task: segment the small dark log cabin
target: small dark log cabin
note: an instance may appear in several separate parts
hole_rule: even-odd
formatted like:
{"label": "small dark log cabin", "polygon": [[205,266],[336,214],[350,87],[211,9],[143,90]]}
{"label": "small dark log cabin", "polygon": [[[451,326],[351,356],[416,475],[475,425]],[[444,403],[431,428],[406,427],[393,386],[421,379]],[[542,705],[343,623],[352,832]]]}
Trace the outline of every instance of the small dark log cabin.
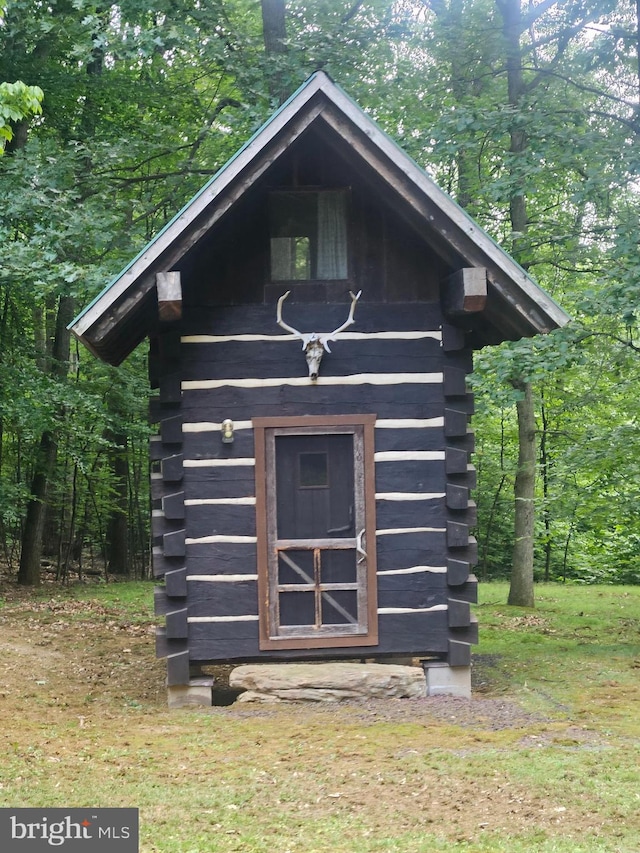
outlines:
{"label": "small dark log cabin", "polygon": [[471,415],[474,404],[466,386],[474,348],[553,330],[569,318],[500,248],[321,71],[300,88],[72,324],[73,331],[99,358],[116,365],[149,336],[151,386],[159,389],[150,409],[160,431],[151,446],[155,576],[164,580],[155,600],[165,623],[157,635],[158,655],[167,658],[168,686],[185,685],[207,663],[410,656],[429,658],[451,668],[468,668],[478,629],[469,605],[476,600],[474,521]]}

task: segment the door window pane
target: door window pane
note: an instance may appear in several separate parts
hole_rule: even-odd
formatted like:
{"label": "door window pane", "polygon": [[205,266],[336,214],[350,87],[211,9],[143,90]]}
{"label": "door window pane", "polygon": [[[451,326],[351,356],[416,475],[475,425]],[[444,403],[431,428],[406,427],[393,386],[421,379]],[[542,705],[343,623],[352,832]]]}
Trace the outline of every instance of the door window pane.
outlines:
{"label": "door window pane", "polygon": [[353,590],[344,590],[342,591],[333,591],[322,594],[321,610],[322,624],[327,625],[356,624],[358,622],[357,605],[357,591]]}
{"label": "door window pane", "polygon": [[280,625],[285,626],[314,626],[316,621],[315,612],[315,596],[314,592],[282,592],[279,597],[279,617]]}
{"label": "door window pane", "polygon": [[280,550],[278,553],[278,582],[281,585],[292,584],[315,584],[314,571],[314,552],[311,550]]}
{"label": "door window pane", "polygon": [[331,550],[327,549],[322,552],[320,578],[321,584],[344,583],[357,583],[357,572],[356,553],[355,549],[351,550],[333,549]]}
{"label": "door window pane", "polygon": [[279,435],[275,437],[276,473],[275,492],[276,496],[277,533],[279,538],[288,540],[325,538],[349,535],[353,528],[354,462],[353,435]]}
{"label": "door window pane", "polygon": [[328,462],[326,453],[301,453],[299,456],[299,483],[300,487],[325,487],[329,485],[328,470]]}

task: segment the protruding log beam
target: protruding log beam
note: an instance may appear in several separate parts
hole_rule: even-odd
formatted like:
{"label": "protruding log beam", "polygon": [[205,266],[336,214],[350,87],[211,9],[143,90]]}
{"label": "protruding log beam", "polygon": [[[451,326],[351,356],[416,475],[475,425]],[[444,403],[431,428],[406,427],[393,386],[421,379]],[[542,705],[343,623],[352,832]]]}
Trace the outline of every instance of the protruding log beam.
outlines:
{"label": "protruding log beam", "polygon": [[445,315],[452,319],[463,317],[481,312],[485,309],[487,298],[487,272],[485,268],[462,268],[448,278],[443,286],[443,306]]}
{"label": "protruding log beam", "polygon": [[170,362],[179,362],[181,355],[181,336],[178,329],[164,328],[157,337],[159,358],[163,365],[167,365]]}
{"label": "protruding log beam", "polygon": [[162,415],[162,409],[159,396],[149,396],[148,419],[149,424],[154,424],[160,422]]}
{"label": "protruding log beam", "polygon": [[467,374],[465,370],[451,365],[445,365],[443,372],[443,391],[445,398],[451,397],[466,396],[467,394],[466,380]]}
{"label": "protruding log beam", "polygon": [[470,603],[466,601],[457,599],[450,598],[448,601],[448,623],[450,628],[460,628],[469,626],[471,622]]}
{"label": "protruding log beam", "polygon": [[181,383],[181,375],[178,369],[172,372],[168,372],[161,376],[159,382],[159,396],[161,404],[179,404],[182,398]]}
{"label": "protruding log beam", "polygon": [[446,488],[446,505],[449,509],[456,510],[466,510],[469,506],[469,488],[465,485],[460,485],[451,483],[447,483]]}
{"label": "protruding log beam", "polygon": [[469,666],[471,663],[471,647],[469,643],[451,640],[449,640],[448,649],[448,664],[453,667],[460,666]]}
{"label": "protruding log beam", "polygon": [[181,279],[180,272],[176,271],[156,273],[156,284],[158,300],[158,312],[160,321],[164,323],[171,323],[181,319],[182,313],[182,298]]}
{"label": "protruding log beam", "polygon": [[468,416],[466,412],[448,408],[444,409],[444,428],[446,437],[455,437],[466,436],[468,427]]}
{"label": "protruding log beam", "polygon": [[161,473],[152,472],[150,481],[151,495],[152,500],[155,501],[162,498],[166,491],[165,483],[162,477]]}
{"label": "protruding log beam", "polygon": [[465,331],[449,324],[442,324],[442,344],[444,352],[453,352],[461,350],[465,348]]}
{"label": "protruding log beam", "polygon": [[181,557],[177,558],[169,557],[164,554],[162,544],[153,545],[152,552],[153,577],[158,578],[164,578],[167,573],[182,568],[185,560]]}
{"label": "protruding log beam", "polygon": [[186,597],[187,593],[186,568],[181,568],[165,572],[165,587],[167,596],[173,598],[181,598]]}
{"label": "protruding log beam", "polygon": [[468,470],[468,455],[466,450],[462,448],[445,447],[445,471],[447,475],[456,474],[466,474]]}
{"label": "protruding log beam", "polygon": [[447,544],[448,548],[466,548],[469,544],[469,526],[463,523],[451,521],[447,521],[446,525],[447,535]]}
{"label": "protruding log beam", "polygon": [[161,470],[163,482],[174,483],[181,481],[183,476],[183,454],[175,454],[171,456],[163,458],[161,462]]}
{"label": "protruding log beam", "polygon": [[148,367],[148,374],[150,387],[155,390],[159,385],[159,372],[160,368],[159,361],[159,350],[157,337],[151,337],[149,340]]}
{"label": "protruding log beam", "polygon": [[187,644],[184,639],[174,638],[168,638],[166,628],[156,627],[156,632],[155,636],[156,644],[156,657],[159,658],[167,657],[187,650]]}
{"label": "protruding log beam", "polygon": [[184,497],[184,491],[168,494],[162,496],[162,508],[165,518],[169,520],[181,520],[185,518]]}
{"label": "protruding log beam", "polygon": [[182,430],[182,415],[174,415],[162,419],[160,429],[161,439],[164,444],[176,444],[181,443],[183,439]]}
{"label": "protruding log beam", "polygon": [[164,534],[162,539],[163,543],[163,552],[165,557],[184,557],[186,553],[186,546],[185,542],[186,532],[184,529]]}
{"label": "protruding log beam", "polygon": [[167,639],[180,639],[188,637],[187,607],[166,612],[166,633]]}
{"label": "protruding log beam", "polygon": [[159,461],[162,459],[166,452],[162,445],[161,435],[150,436],[149,445],[149,452],[151,461]]}
{"label": "protruding log beam", "polygon": [[169,603],[167,596],[166,591],[164,586],[156,586],[154,589],[154,613],[158,616],[164,616],[174,605]]}
{"label": "protruding log beam", "polygon": [[449,559],[447,562],[447,583],[451,586],[458,586],[467,582],[470,574],[470,564],[466,561],[455,559]]}
{"label": "protruding log beam", "polygon": [[184,685],[188,685],[190,679],[189,652],[188,649],[183,651],[174,653],[167,656],[167,686]]}

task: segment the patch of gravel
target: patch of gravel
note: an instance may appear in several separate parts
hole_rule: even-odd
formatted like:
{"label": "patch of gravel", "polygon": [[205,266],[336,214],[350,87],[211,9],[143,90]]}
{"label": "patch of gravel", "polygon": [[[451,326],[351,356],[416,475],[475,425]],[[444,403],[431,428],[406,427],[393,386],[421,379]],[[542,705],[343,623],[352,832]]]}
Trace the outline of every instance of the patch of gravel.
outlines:
{"label": "patch of gravel", "polygon": [[[550,718],[540,714],[528,712],[515,702],[501,699],[474,698],[468,699],[449,696],[435,696],[416,699],[394,699],[346,700],[328,703],[312,703],[314,715],[344,716],[345,723],[354,722],[369,724],[380,723],[417,723],[428,726],[430,722],[446,723],[467,728],[478,728],[488,731],[525,728],[533,724],[550,722]],[[216,708],[215,711],[245,718],[268,718],[279,715],[286,706],[293,710],[302,708],[305,703],[280,702],[267,706],[253,705],[249,707],[237,704],[226,708]]]}
{"label": "patch of gravel", "polygon": [[[467,728],[480,728],[493,731],[525,727],[536,722],[547,722],[548,718],[542,715],[528,712],[512,701],[500,699],[477,698],[473,697],[469,699],[450,696],[434,696],[410,701],[412,707],[405,710],[401,707],[397,709],[400,713],[391,713],[388,718],[393,721],[402,719],[406,713],[408,721],[416,721],[430,718],[438,722],[446,722]],[[384,713],[382,709],[373,713]]]}

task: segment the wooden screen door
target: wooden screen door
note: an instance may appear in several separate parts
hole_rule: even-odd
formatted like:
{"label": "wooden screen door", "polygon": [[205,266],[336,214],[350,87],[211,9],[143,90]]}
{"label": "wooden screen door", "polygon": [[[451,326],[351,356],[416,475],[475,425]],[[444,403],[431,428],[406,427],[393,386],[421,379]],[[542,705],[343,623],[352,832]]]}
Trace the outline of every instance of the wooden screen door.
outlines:
{"label": "wooden screen door", "polygon": [[261,588],[264,598],[261,614],[263,647],[306,648],[327,645],[370,645],[375,643],[375,582],[371,583],[371,572],[374,568],[375,524],[371,528],[372,510],[366,473],[365,423],[333,423],[327,417],[321,424],[300,426],[276,425],[264,430],[264,469],[265,547]]}

